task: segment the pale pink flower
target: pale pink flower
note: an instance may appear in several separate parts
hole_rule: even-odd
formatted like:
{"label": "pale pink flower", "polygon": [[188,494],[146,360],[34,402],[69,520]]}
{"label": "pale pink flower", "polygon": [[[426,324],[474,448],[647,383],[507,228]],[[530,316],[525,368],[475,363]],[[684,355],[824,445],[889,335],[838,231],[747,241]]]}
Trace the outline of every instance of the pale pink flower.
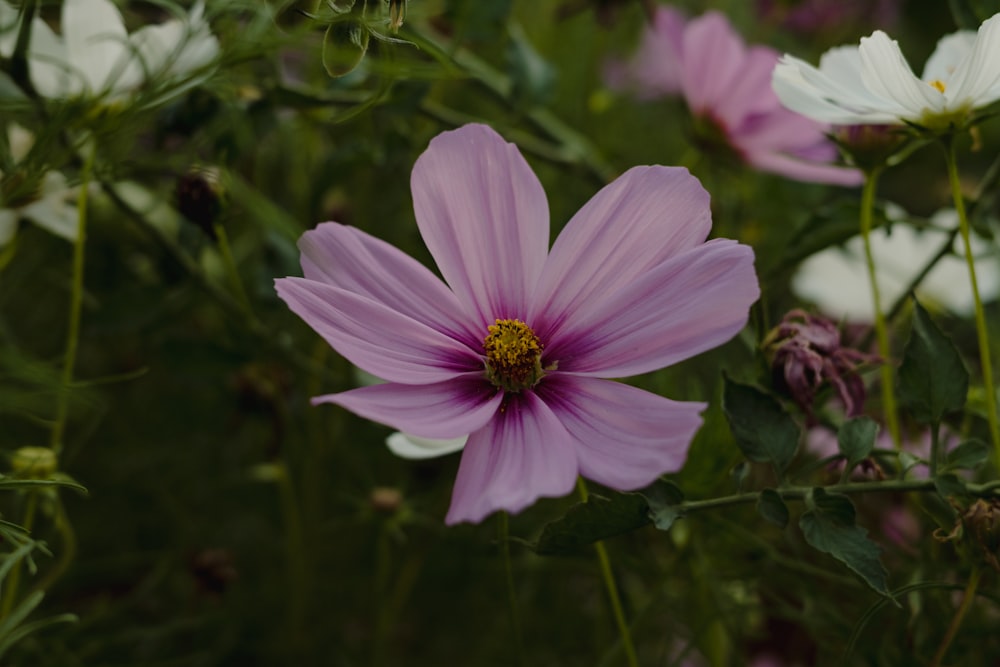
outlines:
{"label": "pale pink flower", "polygon": [[570,493],[579,474],[615,489],[636,489],[683,465],[691,438],[701,424],[702,403],[680,403],[610,380],[659,369],[726,342],[746,324],[749,307],[759,295],[751,248],[726,239],[705,240],[711,227],[708,195],[684,168],[634,167],[598,193],[568,223],[549,252],[548,202],[540,183],[516,147],[485,126],[471,125],[437,136],[416,163],[411,180],[417,225],[445,281],[399,250],[359,230],[334,223],[324,223],[300,239],[304,277],[276,280],[277,293],[342,355],[363,370],[388,382],[313,399],[338,404],[360,415],[421,438],[442,439],[467,436],[446,522],[479,521],[495,510],[520,511],[540,497]]}
{"label": "pale pink flower", "polygon": [[783,108],[771,86],[772,72],[779,58],[778,52],[766,46],[747,46],[721,13],[709,12],[688,22],[678,11],[668,7],[660,7],[642,37],[638,51],[628,63],[612,63],[606,75],[612,88],[633,89],[642,99],[681,93],[695,118],[714,128],[730,148],[749,166],[798,180],[852,186],[862,183],[862,174],[857,170],[829,164],[837,158],[837,148],[824,136],[829,127]]}

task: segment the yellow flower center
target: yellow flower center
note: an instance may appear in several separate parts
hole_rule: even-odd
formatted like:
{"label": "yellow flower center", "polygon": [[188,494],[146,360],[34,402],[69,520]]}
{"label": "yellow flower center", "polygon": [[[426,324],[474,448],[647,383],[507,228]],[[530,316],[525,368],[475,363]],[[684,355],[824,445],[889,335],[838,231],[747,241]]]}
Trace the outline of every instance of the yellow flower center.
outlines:
{"label": "yellow flower center", "polygon": [[942,95],[946,89],[945,83],[938,79],[935,79],[927,83],[932,87],[939,91]]}
{"label": "yellow flower center", "polygon": [[529,326],[518,319],[497,319],[494,324],[488,327],[489,333],[484,340],[484,348],[486,356],[486,377],[495,386],[509,392],[516,393],[535,386],[544,374],[541,364],[542,343]]}

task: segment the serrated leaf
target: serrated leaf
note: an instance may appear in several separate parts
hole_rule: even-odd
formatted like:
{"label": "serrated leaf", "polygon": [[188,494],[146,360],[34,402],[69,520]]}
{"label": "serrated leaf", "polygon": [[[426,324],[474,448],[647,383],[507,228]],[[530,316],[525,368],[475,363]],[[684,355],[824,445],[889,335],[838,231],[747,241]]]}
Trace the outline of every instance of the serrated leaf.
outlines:
{"label": "serrated leaf", "polygon": [[746,457],[751,461],[772,463],[780,476],[795,456],[799,438],[799,427],[775,399],[754,387],[735,382],[726,377],[723,396],[723,408],[737,444]]}
{"label": "serrated leaf", "polygon": [[350,18],[332,23],[328,28],[324,36],[322,51],[322,60],[324,67],[329,75],[334,78],[347,75],[355,69],[364,57],[367,51],[370,39],[370,32],[366,24],[360,20]]}
{"label": "serrated leaf", "polygon": [[648,503],[640,494],[624,493],[608,497],[592,494],[586,502],[579,503],[570,508],[564,516],[546,525],[534,547],[535,552],[542,555],[571,553],[598,541],[640,528],[650,523]]}
{"label": "serrated leaf", "polygon": [[681,489],[671,482],[660,480],[639,492],[646,501],[648,508],[648,518],[652,521],[656,528],[662,531],[669,531],[675,521],[685,515],[679,504],[683,503],[684,497]]}
{"label": "serrated leaf", "polygon": [[761,491],[756,507],[759,514],[766,520],[782,528],[786,527],[789,521],[790,516],[788,508],[779,494],[773,489],[765,489]]}
{"label": "serrated leaf", "polygon": [[[857,574],[875,591],[887,597],[893,598],[887,586],[887,573],[879,558],[880,548],[867,537],[867,530],[855,524],[853,504],[845,497],[825,493],[825,498],[820,502],[816,502],[800,517],[799,524],[805,539],[812,547],[835,558]],[[849,512],[844,509],[844,500],[850,507]],[[844,521],[845,516],[850,516],[850,521]],[[814,493],[823,489],[814,489]]]}
{"label": "serrated leaf", "polygon": [[902,402],[916,419],[923,423],[938,424],[946,413],[962,408],[966,400],[969,376],[953,343],[935,325],[926,311],[914,299],[914,312],[911,336],[905,347],[903,360],[899,370],[899,392]]}
{"label": "serrated leaf", "polygon": [[849,469],[853,467],[869,456],[873,448],[878,430],[878,424],[869,417],[863,416],[845,421],[838,431],[838,446],[840,451],[847,459]]}
{"label": "serrated leaf", "polygon": [[973,439],[961,443],[947,454],[943,470],[970,469],[974,469],[984,462],[989,458],[991,451],[990,446],[979,440]]}

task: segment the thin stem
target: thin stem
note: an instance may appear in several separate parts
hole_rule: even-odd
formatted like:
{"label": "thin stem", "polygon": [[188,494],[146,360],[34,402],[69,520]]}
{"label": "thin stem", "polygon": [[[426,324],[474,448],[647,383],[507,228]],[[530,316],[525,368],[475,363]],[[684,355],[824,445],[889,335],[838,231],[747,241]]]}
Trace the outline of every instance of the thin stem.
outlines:
{"label": "thin stem", "polygon": [[69,389],[72,382],[78,347],[84,283],[87,210],[89,183],[96,154],[96,142],[94,142],[84,163],[81,173],[81,181],[77,202],[78,224],[77,234],[74,245],[72,281],[68,320],[68,327],[60,389],[57,399],[56,417],[51,434],[50,445],[57,455],[60,453],[68,410]]}
{"label": "thin stem", "polygon": [[46,573],[45,577],[32,586],[32,592],[37,590],[46,591],[59,580],[66,571],[75,557],[77,546],[76,536],[65,510],[65,507],[60,497],[56,496],[56,507],[55,526],[62,539],[61,550],[57,563]]}
{"label": "thin stem", "polygon": [[987,417],[997,465],[1000,466],[1000,425],[998,421],[996,400],[992,369],[988,332],[977,280],[974,259],[972,251],[968,218],[965,207],[960,184],[953,138],[949,135],[943,138],[945,148],[947,168],[955,207],[959,222],[959,230],[963,241],[966,261],[973,295],[976,326],[983,380],[986,397]]}
{"label": "thin stem", "polygon": [[221,224],[216,223],[213,230],[218,240],[218,247],[230,279],[234,291],[240,304],[243,308],[248,319],[253,320],[255,319],[250,301],[248,297],[239,274],[237,267],[225,229]]}
{"label": "thin stem", "polygon": [[964,592],[964,596],[962,602],[951,621],[944,637],[930,664],[930,667],[939,667],[946,653],[954,639],[969,608],[975,596],[981,576],[981,569],[977,567],[973,570]]}
{"label": "thin stem", "polygon": [[875,264],[871,248],[870,236],[872,227],[874,199],[881,168],[876,168],[867,173],[862,192],[860,219],[861,230],[874,310],[874,322],[879,351],[883,361],[881,368],[881,387],[882,401],[886,424],[896,449],[901,450],[901,439],[895,400],[892,359],[885,319],[882,311],[880,293],[877,282]]}
{"label": "thin stem", "polygon": [[523,640],[523,636],[519,613],[509,545],[509,517],[507,513],[502,511],[499,516],[498,537],[505,569],[507,594],[511,625],[514,636],[517,659],[517,663],[523,667],[526,663]]}
{"label": "thin stem", "polygon": [[[638,667],[638,660],[629,628],[624,615],[617,586],[614,579],[608,554],[602,542],[598,541],[594,543],[598,558],[602,575],[610,600],[614,617],[619,630],[621,641],[625,652],[629,667]],[[588,491],[582,478],[578,478],[577,483],[578,492],[582,500],[586,503],[588,496]]]}
{"label": "thin stem", "polygon": [[[4,587],[2,605],[0,609],[0,619],[6,619],[11,612],[17,599],[21,576],[23,558],[15,563],[10,571],[8,583]],[[28,491],[27,495],[23,527],[29,534],[32,530],[38,502],[38,491]]]}

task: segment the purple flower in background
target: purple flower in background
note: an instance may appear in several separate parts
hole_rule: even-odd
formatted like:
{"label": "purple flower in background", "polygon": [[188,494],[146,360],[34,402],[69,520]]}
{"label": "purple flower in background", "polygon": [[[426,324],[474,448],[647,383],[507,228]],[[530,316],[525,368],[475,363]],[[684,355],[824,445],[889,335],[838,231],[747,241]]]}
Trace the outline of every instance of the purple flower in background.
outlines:
{"label": "purple flower in background", "polygon": [[643,36],[638,50],[629,63],[612,63],[607,72],[608,85],[620,89],[634,89],[642,99],[674,94],[683,95],[701,133],[722,142],[748,165],[797,180],[851,186],[861,184],[862,176],[860,171],[828,164],[837,158],[837,148],[823,134],[829,127],[783,108],[770,86],[772,72],[779,58],[778,52],[766,46],[747,46],[722,14],[711,11],[689,22],[675,9],[661,6]]}
{"label": "purple flower in background", "polygon": [[354,228],[325,222],[299,240],[305,277],[276,280],[277,293],[345,358],[388,383],[315,398],[314,403],[330,402],[420,438],[445,439],[468,435],[446,522],[479,521],[496,510],[519,511],[543,496],[561,496],[572,490],[578,473],[615,489],[636,489],[683,465],[691,438],[701,424],[702,403],[680,403],[610,380],[661,368],[724,343],[745,325],[749,307],[759,295],[751,248],[726,239],[705,240],[711,227],[708,194],[684,168],[634,167],[598,193],[568,223],[549,252],[548,204],[540,183],[516,147],[485,126],[471,125],[437,136],[414,166],[411,185],[418,227],[446,283],[405,253]]}
{"label": "purple flower in background", "polygon": [[898,21],[900,0],[800,0],[792,2],[785,0],[757,0],[758,13],[764,18],[777,23],[782,27],[795,31],[807,33],[824,33],[860,23],[886,28],[890,28]]}
{"label": "purple flower in background", "polygon": [[813,415],[812,404],[819,389],[827,383],[833,387],[843,403],[847,415],[852,417],[862,414],[865,397],[865,385],[857,370],[862,364],[875,362],[879,358],[840,344],[840,331],[831,321],[796,309],[787,313],[779,325],[772,330],[762,344],[770,357],[776,385],[785,390],[809,417]]}

